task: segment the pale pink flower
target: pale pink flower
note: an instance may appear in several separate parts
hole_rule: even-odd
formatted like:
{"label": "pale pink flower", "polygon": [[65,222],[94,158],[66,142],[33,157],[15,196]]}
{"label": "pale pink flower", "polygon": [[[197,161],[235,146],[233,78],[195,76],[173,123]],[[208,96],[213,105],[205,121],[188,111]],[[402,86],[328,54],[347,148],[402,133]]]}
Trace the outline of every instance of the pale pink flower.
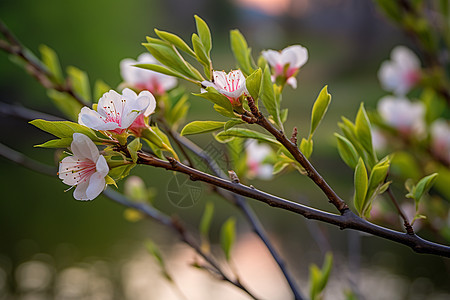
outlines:
{"label": "pale pink flower", "polygon": [[87,107],[83,107],[79,115],[78,121],[80,124],[96,130],[109,131],[120,134],[130,127],[137,118],[141,115],[149,114],[153,112],[156,105],[153,95],[148,91],[143,91],[138,95],[129,89],[124,89],[121,95],[113,90],[111,90],[103,95],[98,102],[97,111],[91,109]]}
{"label": "pale pink flower", "polygon": [[233,70],[227,74],[223,71],[213,71],[213,78],[214,82],[204,81],[201,84],[205,87],[213,87],[220,93],[226,96],[234,106],[240,104],[239,98],[244,94],[248,94],[246,87],[245,78],[243,74],[240,70]]}
{"label": "pale pink flower", "polygon": [[66,157],[60,162],[59,169],[59,178],[63,180],[63,183],[76,187],[73,195],[76,200],[92,200],[98,196],[104,189],[106,185],[105,178],[109,171],[108,165],[104,156],[99,154],[99,151],[95,145],[86,135],[79,133],[74,133],[70,149],[74,155]]}
{"label": "pale pink flower", "polygon": [[413,135],[417,138],[420,139],[424,137],[425,129],[424,114],[425,116],[425,106],[420,102],[412,102],[405,98],[398,98],[390,96],[384,96],[378,103],[378,111],[385,123],[398,130],[402,135],[409,136]]}
{"label": "pale pink flower", "polygon": [[258,144],[258,142],[254,140],[246,142],[246,159],[248,170],[248,176],[251,178],[255,177],[266,180],[270,180],[273,176],[273,165],[263,161],[272,154],[272,148],[265,144]]}
{"label": "pale pink flower", "polygon": [[394,93],[399,96],[404,96],[420,81],[421,75],[421,66],[419,58],[409,49],[403,46],[396,46],[391,53],[391,60],[382,63],[378,72],[378,77],[383,89]]}
{"label": "pale pink flower", "polygon": [[[156,106],[156,102],[154,97],[152,96],[151,100],[150,98],[150,103],[146,110],[145,110],[143,114],[140,114],[130,126],[128,129],[132,133],[137,136],[141,136],[143,130],[147,128],[148,126],[146,120],[147,116],[148,117],[155,112]],[[128,99],[133,99],[131,100],[136,101],[137,99],[144,91],[139,94],[139,96],[133,91],[129,89],[125,89],[123,92],[124,96]]]}
{"label": "pale pink flower", "polygon": [[431,145],[433,153],[446,162],[450,163],[450,124],[443,119],[438,119],[432,123],[431,128]]}
{"label": "pale pink flower", "polygon": [[153,71],[133,66],[137,64],[160,64],[150,53],[143,53],[138,57],[136,61],[130,58],[124,59],[120,62],[120,71],[125,85],[139,91],[148,90],[154,94],[160,95],[173,88],[177,85],[177,81],[175,77],[163,74]]}
{"label": "pale pink flower", "polygon": [[275,81],[277,77],[282,77],[286,78],[286,82],[290,85],[295,89],[297,86],[297,81],[295,77],[299,69],[307,62],[308,58],[308,52],[306,48],[302,46],[298,45],[294,45],[286,48],[281,51],[270,50],[262,51],[262,55],[273,69],[274,74],[272,79]]}

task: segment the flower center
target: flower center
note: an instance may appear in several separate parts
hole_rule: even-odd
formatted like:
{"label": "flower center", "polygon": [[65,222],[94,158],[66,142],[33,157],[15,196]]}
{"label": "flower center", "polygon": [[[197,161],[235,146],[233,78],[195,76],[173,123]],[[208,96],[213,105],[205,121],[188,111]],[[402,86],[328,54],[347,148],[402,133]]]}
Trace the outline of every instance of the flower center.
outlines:
{"label": "flower center", "polygon": [[93,161],[85,159],[82,160],[78,159],[76,164],[74,166],[68,167],[64,170],[62,172],[66,178],[67,177],[72,176],[74,181],[75,181],[75,185],[79,184],[79,183],[87,180],[96,170],[96,165]]}
{"label": "flower center", "polygon": [[109,105],[105,106],[103,106],[103,108],[106,114],[106,117],[102,117],[102,119],[105,123],[112,122],[117,124],[121,127],[122,116],[121,114],[126,103],[126,99],[122,99],[121,102],[121,106],[120,108],[116,107],[115,103],[112,101],[110,101]]}

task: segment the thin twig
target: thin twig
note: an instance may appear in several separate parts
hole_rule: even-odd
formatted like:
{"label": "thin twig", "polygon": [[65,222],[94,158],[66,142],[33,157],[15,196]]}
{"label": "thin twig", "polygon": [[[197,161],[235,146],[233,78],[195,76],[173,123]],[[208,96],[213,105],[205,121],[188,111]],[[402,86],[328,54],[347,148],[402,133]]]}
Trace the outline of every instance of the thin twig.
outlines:
{"label": "thin twig", "polygon": [[103,193],[107,197],[116,202],[127,207],[137,209],[145,215],[172,229],[180,236],[180,239],[188,245],[202,257],[203,257],[219,276],[223,280],[237,287],[245,292],[253,299],[257,299],[240,281],[231,278],[227,275],[225,273],[220,266],[211,255],[204,252],[196,241],[186,230],[182,223],[177,218],[171,218],[152,207],[144,203],[134,202],[128,200],[128,198],[108,187]]}
{"label": "thin twig", "polygon": [[398,213],[401,217],[403,220],[405,229],[408,234],[413,235],[415,234],[413,229],[408,220],[408,219],[399,205],[390,187],[389,189],[388,187],[387,192],[391,201],[394,205]]}
{"label": "thin twig", "polygon": [[[263,226],[255,213],[248,204],[244,197],[218,189],[214,189],[217,193],[241,209],[244,215],[255,233],[263,242],[278,265],[290,287],[294,295],[295,299],[303,299],[300,289],[297,285],[293,276],[288,270],[283,260],[271,242],[266,233]],[[166,126],[165,128],[168,132],[181,146],[185,147],[206,163],[215,176],[225,179],[227,176],[217,164],[215,160],[213,159],[204,151],[194,143],[188,139],[171,130],[171,129]]]}
{"label": "thin twig", "polygon": [[297,145],[287,138],[283,132],[279,130],[261,114],[255,104],[253,97],[247,97],[248,105],[257,121],[256,123],[265,129],[275,137],[292,155],[302,166],[305,170],[309,178],[313,180],[316,185],[323,191],[329,200],[338,210],[342,215],[349,209],[347,205],[335,192],[315,169],[309,161],[300,150]]}
{"label": "thin twig", "polygon": [[5,37],[9,43],[8,43],[0,39],[0,48],[6,52],[21,58],[25,62],[26,66],[26,70],[30,72],[32,76],[36,78],[44,87],[49,89],[53,89],[60,92],[66,93],[76,100],[79,103],[84,106],[89,106],[89,103],[88,103],[76,93],[73,90],[68,84],[62,84],[56,83],[51,79],[51,75],[48,70],[44,67],[40,61],[35,61],[34,57],[30,56],[26,49],[17,38],[15,38],[11,31],[7,27],[0,19],[0,31]]}
{"label": "thin twig", "polygon": [[373,224],[355,215],[351,210],[347,209],[341,215],[337,215],[319,210],[266,193],[251,187],[214,176],[189,167],[174,159],[169,157],[167,161],[151,156],[143,152],[138,152],[138,163],[168,170],[175,171],[189,175],[191,180],[198,180],[230,191],[234,193],[260,201],[274,207],[281,208],[301,215],[309,219],[312,219],[339,226],[342,229],[353,229],[368,233],[409,246],[413,250],[418,253],[424,253],[433,254],[446,257],[450,257],[450,247],[425,240],[416,235],[409,235]]}
{"label": "thin twig", "polygon": [[[170,228],[179,234],[181,240],[191,247],[193,249],[209,263],[221,277],[221,279],[237,287],[245,292],[253,299],[257,299],[239,280],[230,278],[229,276],[224,273],[219,265],[212,256],[204,252],[195,240],[185,229],[179,220],[171,218],[152,207],[144,203],[134,202],[128,200],[128,198],[108,187],[103,193],[106,196],[112,200],[126,207],[135,209],[142,213],[146,216]],[[56,173],[55,168],[49,166],[35,161],[18,152],[0,144],[0,155],[22,166],[42,174],[48,175],[53,177]]]}
{"label": "thin twig", "polygon": [[56,168],[43,164],[27,157],[21,153],[8,147],[0,142],[0,156],[1,156],[17,164],[27,167],[27,168],[37,172],[52,176],[55,176],[57,172]]}

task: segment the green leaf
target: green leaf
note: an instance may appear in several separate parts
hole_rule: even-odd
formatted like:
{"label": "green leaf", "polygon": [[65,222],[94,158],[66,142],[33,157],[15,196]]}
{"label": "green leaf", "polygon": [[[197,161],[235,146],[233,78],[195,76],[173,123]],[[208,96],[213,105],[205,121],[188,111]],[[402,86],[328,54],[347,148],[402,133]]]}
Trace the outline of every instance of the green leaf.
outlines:
{"label": "green leaf", "polygon": [[223,108],[234,115],[232,106],[230,100],[225,96],[219,93],[215,88],[211,87],[207,87],[206,90],[207,92],[202,93],[198,94],[193,94],[195,95],[206,99]]}
{"label": "green leaf", "polygon": [[230,217],[223,225],[221,229],[221,243],[222,249],[224,252],[227,260],[229,260],[231,256],[231,249],[234,243],[235,239],[236,231],[235,226],[236,220],[232,217]]}
{"label": "green leaf", "polygon": [[362,103],[361,102],[360,108],[357,114],[355,122],[356,135],[359,141],[367,153],[372,157],[374,153],[372,142],[371,127],[369,119],[366,112],[364,108],[364,104]]}
{"label": "green leaf", "polygon": [[161,31],[157,29],[154,29],[155,33],[157,34],[159,38],[170,43],[174,45],[179,49],[185,52],[193,57],[195,57],[195,53],[194,52],[188,45],[185,41],[175,34],[164,31]]}
{"label": "green leaf", "polygon": [[75,67],[71,66],[70,65],[67,69],[68,78],[69,78],[71,86],[72,86],[74,91],[83,99],[88,102],[92,102],[91,95],[91,91],[88,77],[86,72],[83,71]]}
{"label": "green leaf", "polygon": [[200,222],[199,229],[201,234],[204,238],[208,238],[211,223],[214,212],[214,205],[212,201],[208,201],[205,206],[205,209]]}
{"label": "green leaf", "polygon": [[167,67],[155,64],[136,64],[133,66],[137,67],[153,71],[171,76],[176,77],[187,80],[189,79],[184,75],[178,72],[168,68]]}
{"label": "green leaf", "polygon": [[193,121],[185,126],[181,131],[181,135],[187,135],[203,133],[208,132],[215,131],[219,129],[222,129],[226,123],[225,122],[213,121]]}
{"label": "green leaf", "polygon": [[347,165],[353,169],[356,167],[359,157],[355,149],[349,140],[342,136],[336,133],[334,134],[337,139],[337,141],[338,151],[342,159]]}
{"label": "green leaf", "polygon": [[211,79],[211,62],[201,41],[198,35],[194,33],[193,35],[192,33],[192,42],[196,57],[199,62],[203,65],[206,77]]}
{"label": "green leaf", "polygon": [[319,299],[318,297],[320,293],[319,288],[320,281],[322,276],[321,271],[315,264],[311,264],[309,270],[310,292],[310,299],[313,300]]}
{"label": "green leaf", "polygon": [[60,138],[73,138],[73,133],[80,133],[84,134],[94,141],[100,141],[93,130],[85,126],[75,123],[68,121],[48,121],[40,119],[35,120],[28,122],[42,130],[54,135]]}
{"label": "green leaf", "polygon": [[133,168],[137,165],[133,163],[132,164],[120,165],[119,167],[115,167],[110,170],[108,174],[113,180],[117,181],[127,177],[131,170]]}
{"label": "green leaf", "polygon": [[308,140],[304,138],[303,138],[300,144],[300,150],[305,156],[308,159],[311,155],[313,151],[313,140]]}
{"label": "green leaf", "polygon": [[187,77],[198,81],[202,81],[204,80],[200,73],[187,62],[185,61],[183,57],[176,52],[173,48],[167,45],[163,45],[155,43],[145,43],[143,44],[154,57],[164,65],[169,67],[179,73]]}
{"label": "green leaf", "polygon": [[196,24],[197,32],[203,45],[205,49],[205,51],[209,59],[209,54],[211,50],[212,46],[211,35],[209,28],[206,22],[197,15],[194,15]]}
{"label": "green leaf", "polygon": [[271,74],[268,65],[264,70],[262,85],[261,99],[264,105],[264,106],[268,112],[272,116],[276,123],[280,125],[281,121],[279,115],[279,110],[278,103],[276,99],[272,81],[271,78]]}
{"label": "green leaf", "polygon": [[354,198],[354,203],[355,207],[361,217],[363,213],[368,186],[368,182],[367,171],[362,158],[359,158],[358,163],[355,169],[354,178],[355,193]]}
{"label": "green leaf", "polygon": [[287,119],[288,115],[288,109],[286,108],[284,109],[282,109],[280,113],[280,119],[282,123],[285,123]]}
{"label": "green leaf", "polygon": [[281,145],[277,140],[270,136],[262,133],[243,128],[232,128],[225,131],[220,132],[214,137],[220,142],[226,142],[235,137],[255,139],[273,144],[279,146]]}
{"label": "green leaf", "polygon": [[366,202],[375,195],[374,194],[379,187],[383,185],[390,167],[390,162],[389,158],[386,158],[374,166],[371,171],[370,178],[369,176],[368,191],[366,197],[367,198]]}
{"label": "green leaf", "polygon": [[430,190],[434,183],[438,175],[438,173],[434,173],[432,174],[427,176],[423,178],[418,182],[413,191],[413,196],[416,201],[419,201],[425,193],[426,193]]}
{"label": "green leaf", "polygon": [[244,124],[245,122],[240,119],[232,119],[228,121],[227,121],[224,126],[224,130],[226,131],[233,127],[237,125]]}
{"label": "green leaf", "polygon": [[78,121],[78,115],[80,112],[83,105],[79,103],[76,99],[66,93],[59,92],[55,90],[48,90],[47,93],[48,97],[52,100],[55,106],[69,119],[74,121]]}
{"label": "green leaf", "polygon": [[319,282],[319,286],[318,284],[319,291],[323,291],[325,288],[329,278],[329,274],[330,275],[333,263],[333,256],[332,252],[327,252],[325,258],[325,260],[322,267],[321,273],[322,273],[321,279]]}
{"label": "green leaf", "polygon": [[259,94],[261,86],[262,72],[260,68],[258,68],[258,69],[248,76],[246,80],[246,86],[248,91],[254,100],[257,101]]}
{"label": "green leaf", "polygon": [[328,92],[327,90],[327,86],[325,86],[321,91],[318,96],[313,106],[312,113],[311,122],[311,126],[309,135],[309,139],[311,139],[314,133],[324,116],[329,106],[331,100],[331,96]]}
{"label": "green leaf", "polygon": [[137,152],[142,149],[142,145],[139,138],[136,138],[126,146],[134,163],[136,163],[138,158]]}
{"label": "green leaf", "polygon": [[241,70],[247,76],[251,74],[254,70],[252,63],[251,54],[251,50],[248,46],[246,41],[243,35],[239,32],[240,31],[236,29],[230,31],[230,38],[232,51],[236,60],[237,60]]}
{"label": "green leaf", "polygon": [[67,148],[71,145],[73,138],[60,138],[62,139],[58,139],[50,140],[44,143],[39,145],[35,145],[34,147],[51,148]]}
{"label": "green leaf", "polygon": [[170,124],[172,124],[174,128],[177,128],[178,124],[182,122],[183,122],[184,119],[189,109],[190,105],[190,104],[185,102],[189,99],[187,95],[183,94],[181,97],[171,109],[167,109],[165,110],[166,118]]}
{"label": "green leaf", "polygon": [[98,80],[95,82],[94,89],[94,99],[98,101],[103,95],[105,93],[112,89],[111,88],[111,87],[103,81],[102,80]]}
{"label": "green leaf", "polygon": [[288,163],[284,161],[279,161],[275,163],[273,167],[273,172],[272,172],[274,175],[279,173],[283,171],[285,168],[289,166],[289,163]]}
{"label": "green leaf", "polygon": [[237,117],[236,116],[234,113],[234,112],[229,111],[229,110],[222,107],[216,104],[214,104],[213,108],[220,114],[226,117],[233,118]]}
{"label": "green leaf", "polygon": [[154,242],[150,240],[147,240],[145,244],[147,250],[156,260],[162,269],[165,270],[165,263],[162,256],[160,251]]}
{"label": "green leaf", "polygon": [[57,55],[55,51],[47,46],[42,44],[39,48],[40,53],[41,51],[42,61],[43,63],[51,74],[52,80],[58,84],[62,84],[64,82],[64,78],[61,69],[60,63]]}

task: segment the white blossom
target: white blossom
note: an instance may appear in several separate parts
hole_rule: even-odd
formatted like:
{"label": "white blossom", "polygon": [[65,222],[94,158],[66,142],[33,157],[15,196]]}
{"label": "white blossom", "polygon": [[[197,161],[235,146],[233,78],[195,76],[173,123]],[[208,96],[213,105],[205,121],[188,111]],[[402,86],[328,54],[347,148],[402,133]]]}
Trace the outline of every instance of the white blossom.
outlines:
{"label": "white blossom", "polygon": [[111,90],[103,95],[98,102],[97,111],[91,109],[87,107],[83,107],[79,115],[78,122],[83,125],[96,130],[111,131],[120,134],[133,124],[134,121],[141,115],[148,115],[153,112],[156,106],[156,102],[152,94],[148,91],[142,91],[138,95],[129,89],[124,89],[121,95],[113,90]]}
{"label": "white blossom", "polygon": [[409,49],[403,46],[397,46],[392,50],[390,60],[382,63],[378,72],[378,78],[384,90],[392,92],[398,96],[405,96],[410,90],[410,89],[416,85],[420,79],[421,75],[421,66],[419,58]]}
{"label": "white blossom", "polygon": [[298,71],[308,60],[308,52],[306,48],[302,46],[298,45],[294,45],[286,48],[281,51],[269,50],[262,51],[262,54],[274,71],[273,80],[276,80],[277,77],[285,77],[287,84],[291,85],[294,90],[297,86],[297,81],[295,77]]}
{"label": "white blossom", "polygon": [[239,70],[233,70],[228,73],[221,71],[213,71],[213,76],[214,82],[204,81],[202,83],[203,86],[208,87],[213,87],[220,93],[226,96],[234,106],[240,104],[239,99],[241,95],[248,94],[246,87],[246,80],[244,74]]}
{"label": "white blossom", "polygon": [[258,144],[258,142],[254,140],[246,142],[246,161],[248,169],[248,173],[249,177],[255,177],[266,180],[270,180],[273,176],[273,165],[269,163],[265,163],[264,161],[272,152],[272,148],[265,144]]}
{"label": "white blossom", "polygon": [[438,119],[432,123],[431,128],[431,143],[432,151],[440,158],[450,164],[450,124],[443,119]]}
{"label": "white blossom", "polygon": [[396,129],[402,134],[406,136],[415,135],[418,139],[422,138],[425,132],[425,121],[424,123],[425,107],[421,102],[412,102],[405,98],[398,98],[391,96],[385,96],[378,102],[378,106],[377,108],[380,115],[387,124]]}
{"label": "white blossom", "polygon": [[120,62],[120,69],[121,75],[124,80],[125,85],[139,91],[144,90],[148,90],[156,95],[160,95],[173,88],[177,85],[177,80],[175,77],[142,68],[136,67],[133,65],[140,64],[160,64],[150,53],[143,53],[138,57],[136,61],[130,58],[124,59]]}
{"label": "white blossom", "polygon": [[92,200],[98,196],[104,189],[106,185],[105,178],[109,171],[108,165],[104,156],[99,154],[99,151],[95,145],[86,135],[79,133],[74,133],[70,149],[74,155],[66,157],[60,162],[59,169],[59,178],[63,180],[63,183],[76,187],[73,195],[76,200]]}

